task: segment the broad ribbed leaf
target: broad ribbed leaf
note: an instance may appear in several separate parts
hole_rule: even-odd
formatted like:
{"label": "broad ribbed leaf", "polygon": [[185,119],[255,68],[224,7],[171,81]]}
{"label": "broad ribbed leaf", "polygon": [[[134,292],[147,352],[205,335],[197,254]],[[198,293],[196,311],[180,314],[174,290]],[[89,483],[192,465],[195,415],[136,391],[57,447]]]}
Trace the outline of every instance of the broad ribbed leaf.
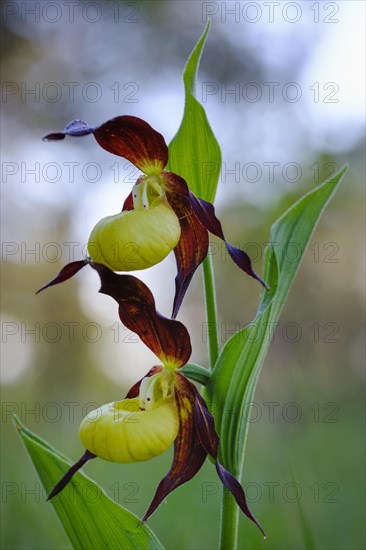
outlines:
{"label": "broad ribbed leaf", "polygon": [[221,168],[221,150],[210,126],[204,109],[195,97],[195,83],[200,60],[203,48],[210,26],[209,21],[204,32],[191,54],[186,64],[183,76],[185,91],[185,105],[183,118],[177,133],[169,145],[169,156],[168,169],[182,176],[187,182],[189,187],[196,196],[210,202],[214,201],[219,176]]}
{"label": "broad ribbed leaf", "polygon": [[[253,400],[256,383],[271,340],[271,333],[278,320],[290,288],[300,264],[307,245],[322,213],[335,192],[346,171],[345,167],[335,176],[304,196],[296,203],[272,226],[270,236],[270,245],[267,251],[264,272],[264,279],[271,288],[270,292],[263,291],[257,315],[253,322],[231,338],[224,346],[205,389],[205,397],[215,418],[215,423],[221,439],[220,456],[223,463],[235,476],[240,475],[243,465],[246,437],[249,424],[248,407]],[[298,253],[295,260],[285,253],[289,246],[295,246]]]}
{"label": "broad ribbed leaf", "polygon": [[[87,550],[106,550],[121,548],[128,550],[163,549],[163,547],[149,527],[140,523],[138,518],[127,510],[111,500],[100,487],[79,471],[73,478],[66,489],[52,500],[52,504],[65,531],[74,549]],[[17,429],[47,493],[55,485],[70,466],[71,462],[43,440],[22,426],[18,419],[15,419]],[[85,498],[87,494],[98,495],[98,498]]]}

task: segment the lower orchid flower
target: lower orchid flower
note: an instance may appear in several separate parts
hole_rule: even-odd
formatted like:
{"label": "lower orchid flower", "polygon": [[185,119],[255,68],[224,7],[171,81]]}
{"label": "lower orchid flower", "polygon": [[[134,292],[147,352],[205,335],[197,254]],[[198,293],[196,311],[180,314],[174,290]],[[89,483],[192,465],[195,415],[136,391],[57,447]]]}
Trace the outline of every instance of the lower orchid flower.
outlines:
{"label": "lower orchid flower", "polygon": [[[86,450],[81,459],[69,469],[50,494],[49,499],[55,497],[68,483],[76,472],[88,461],[97,457],[113,462],[128,463],[148,460],[163,453],[174,443],[174,456],[171,468],[159,484],[154,497],[142,520],[146,521],[170,492],[187,482],[198,473],[208,455],[214,460],[219,478],[227,489],[231,491],[238,505],[245,515],[254,522],[264,534],[263,529],[249,509],[243,489],[238,480],[221,465],[218,459],[219,437],[215,430],[214,419],[199,391],[179,370],[187,363],[191,354],[191,341],[186,327],[178,321],[164,317],[156,311],[154,299],[148,287],[138,279],[130,275],[118,275],[105,266],[92,262],[85,262],[98,272],[101,282],[100,292],[113,298],[119,304],[119,316],[125,326],[136,333],[161,361],[161,365],[153,367],[140,381],[131,388],[125,399],[104,405],[88,414],[80,425],[80,438]],[[61,273],[51,284],[60,283],[66,275]],[[73,266],[74,272],[83,266]]]}
{"label": "lower orchid flower", "polygon": [[137,181],[123,206],[122,212],[99,221],[92,231],[88,244],[88,252],[92,260],[108,267],[114,271],[128,271],[148,268],[160,262],[174,249],[177,265],[176,289],[173,307],[173,317],[176,317],[185,294],[196,269],[208,254],[208,231],[224,241],[230,256],[239,268],[265,285],[261,278],[253,270],[249,256],[226,241],[221,225],[215,214],[214,205],[196,197],[190,190],[185,180],[178,175],[165,169],[168,162],[168,148],[162,135],[141,119],[133,116],[119,116],[99,126],[91,126],[80,120],[74,120],[61,132],[48,134],[44,139],[51,140],[62,140],[67,135],[76,137],[93,134],[98,144],[110,153],[126,158],[144,173]]}

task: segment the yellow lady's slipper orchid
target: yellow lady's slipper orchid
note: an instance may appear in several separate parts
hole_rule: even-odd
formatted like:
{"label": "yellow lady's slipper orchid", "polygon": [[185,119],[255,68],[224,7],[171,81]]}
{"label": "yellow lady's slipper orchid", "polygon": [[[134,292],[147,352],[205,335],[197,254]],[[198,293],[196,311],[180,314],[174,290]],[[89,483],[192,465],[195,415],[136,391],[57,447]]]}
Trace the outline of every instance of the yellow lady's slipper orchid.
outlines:
{"label": "yellow lady's slipper orchid", "polygon": [[[127,159],[145,174],[138,179],[132,191],[126,200],[121,214],[102,219],[94,228],[90,237],[88,249],[91,259],[105,265],[114,271],[128,271],[147,268],[160,262],[174,249],[177,265],[176,288],[172,316],[176,317],[185,294],[196,269],[208,254],[208,231],[223,240],[230,256],[238,267],[266,287],[265,283],[253,270],[249,256],[243,251],[230,244],[225,238],[220,222],[216,217],[213,205],[197,197],[190,191],[186,181],[178,175],[165,169],[168,162],[168,148],[162,135],[142,119],[131,116],[119,116],[99,126],[91,126],[80,120],[71,121],[62,132],[48,134],[44,139],[51,140],[63,140],[66,135],[75,137],[93,134],[98,144],[108,152]],[[153,201],[156,197],[166,199],[156,207]]]}
{"label": "yellow lady's slipper orchid", "polygon": [[238,480],[221,465],[218,459],[219,437],[215,429],[214,420],[197,388],[179,371],[187,362],[191,353],[190,337],[184,325],[178,321],[164,317],[156,311],[154,299],[148,287],[138,279],[130,275],[118,275],[103,265],[85,261],[69,264],[51,284],[56,284],[70,277],[87,263],[98,272],[101,282],[100,292],[112,297],[119,304],[119,315],[125,326],[136,333],[141,339],[159,358],[163,364],[152,368],[145,377],[131,388],[124,400],[102,406],[91,413],[83,420],[80,429],[81,440],[87,450],[79,460],[65,474],[47,498],[52,499],[69,483],[75,473],[88,461],[97,457],[110,461],[126,463],[147,460],[162,453],[174,442],[174,456],[171,469],[159,484],[154,497],[142,521],[146,521],[170,492],[195,476],[202,466],[208,454],[214,459],[219,478],[231,492],[242,512],[264,532],[248,507],[243,489]]}

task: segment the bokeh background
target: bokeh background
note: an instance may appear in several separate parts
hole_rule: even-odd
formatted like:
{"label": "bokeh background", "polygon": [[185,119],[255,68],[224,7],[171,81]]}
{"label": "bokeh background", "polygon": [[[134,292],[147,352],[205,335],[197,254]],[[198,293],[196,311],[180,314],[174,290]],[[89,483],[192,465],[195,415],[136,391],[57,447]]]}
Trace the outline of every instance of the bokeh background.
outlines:
{"label": "bokeh background", "polygon": [[[64,549],[70,546],[14,429],[10,415],[15,412],[27,426],[76,461],[82,453],[77,427],[87,411],[123,396],[126,390],[156,362],[154,356],[118,322],[115,304],[106,296],[97,295],[97,275],[86,270],[70,281],[35,297],[34,291],[54,276],[65,262],[82,258],[91,228],[101,217],[118,212],[138,174],[130,164],[99,149],[92,137],[45,144],[40,138],[79,117],[95,125],[121,113],[143,117],[170,141],[181,122],[184,100],[181,76],[184,64],[210,15],[212,25],[201,62],[197,90],[223,151],[223,163],[216,204],[228,238],[249,252],[259,273],[271,223],[298,198],[348,161],[351,170],[318,226],[283,313],[258,384],[253,408],[243,480],[251,507],[269,534],[266,542],[247,520],[241,517],[239,549],[304,549],[309,532],[316,549],[358,550],[364,547],[364,334],[363,330],[364,152],[364,3],[350,0],[338,2],[206,2],[196,1],[28,2],[2,1],[2,343],[2,532],[1,549]],[[167,549],[212,549],[217,548],[220,498],[218,478],[208,462],[194,480],[171,495],[148,522]],[[146,510],[157,484],[168,469],[172,457],[171,452],[148,463],[124,466],[95,461],[85,471],[105,488],[107,494],[140,516]],[[221,343],[252,319],[258,302],[260,287],[234,267],[218,241],[212,240],[211,250],[216,272]],[[188,325],[193,343],[192,361],[207,365],[207,335],[203,310],[201,273],[196,274],[178,318]],[[139,275],[153,289],[161,313],[169,315],[173,295],[175,266],[172,254],[160,265]]]}

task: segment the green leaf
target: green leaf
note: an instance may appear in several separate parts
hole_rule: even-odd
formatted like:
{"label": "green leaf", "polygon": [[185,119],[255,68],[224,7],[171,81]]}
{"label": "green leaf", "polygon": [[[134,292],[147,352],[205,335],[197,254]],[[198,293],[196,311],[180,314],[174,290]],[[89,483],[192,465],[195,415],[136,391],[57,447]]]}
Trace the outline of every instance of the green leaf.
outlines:
{"label": "green leaf", "polygon": [[[73,478],[66,488],[56,497],[52,500],[52,504],[69,538],[73,548],[83,550],[95,550],[121,548],[131,550],[140,549],[164,549],[154,534],[146,525],[140,523],[137,517],[110,499],[101,488],[80,471]],[[46,442],[24,427],[15,416],[15,421],[17,429],[47,493],[50,491],[72,464],[69,460]]]}
{"label": "green leaf", "polygon": [[169,145],[169,160],[167,169],[178,174],[186,180],[189,187],[196,196],[210,202],[214,202],[218,180],[221,168],[221,153],[219,145],[210,126],[204,109],[195,96],[196,77],[203,48],[210,26],[209,20],[204,32],[191,54],[186,64],[183,76],[185,91],[185,103],[183,119],[177,133]]}
{"label": "green leaf", "polygon": [[270,293],[262,292],[259,308],[254,321],[231,338],[224,346],[205,389],[205,396],[214,415],[216,427],[221,437],[220,450],[222,462],[234,475],[239,476],[243,465],[246,439],[249,425],[250,405],[253,401],[256,383],[270,343],[273,330],[277,323],[282,309],[308,243],[325,208],[334,194],[344,175],[347,168],[343,168],[339,173],[304,196],[297,202],[280,218],[272,226],[270,234],[270,244],[266,253],[264,279],[271,287]]}

